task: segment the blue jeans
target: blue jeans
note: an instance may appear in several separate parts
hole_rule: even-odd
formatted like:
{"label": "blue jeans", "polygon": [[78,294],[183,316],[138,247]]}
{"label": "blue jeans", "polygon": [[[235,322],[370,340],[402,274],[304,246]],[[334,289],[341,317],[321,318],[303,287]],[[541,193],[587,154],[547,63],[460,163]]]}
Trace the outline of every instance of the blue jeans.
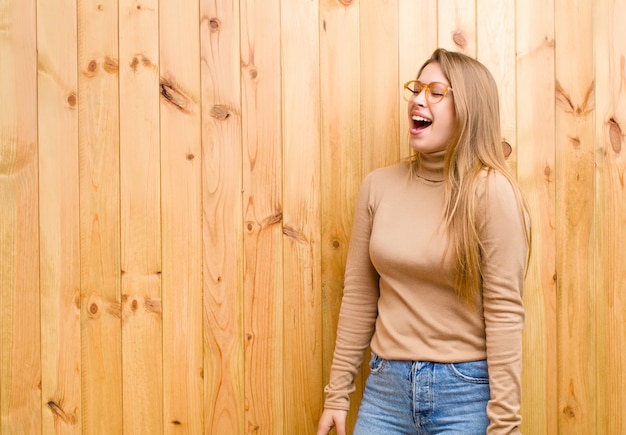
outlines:
{"label": "blue jeans", "polygon": [[428,434],[461,434],[466,435],[485,434],[489,421],[486,412],[487,403],[490,398],[487,364],[486,360],[458,363],[439,363],[412,361],[398,361],[386,360],[373,353],[370,363],[370,370],[353,435]]}

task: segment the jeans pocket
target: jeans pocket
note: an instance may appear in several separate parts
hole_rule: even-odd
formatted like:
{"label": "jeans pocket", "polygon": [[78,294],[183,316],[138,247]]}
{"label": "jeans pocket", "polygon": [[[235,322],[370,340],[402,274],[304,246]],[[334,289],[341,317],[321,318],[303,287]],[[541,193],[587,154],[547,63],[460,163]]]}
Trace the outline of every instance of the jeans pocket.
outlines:
{"label": "jeans pocket", "polygon": [[371,357],[369,365],[370,371],[370,373],[380,373],[383,369],[386,364],[386,360],[379,356],[373,352],[371,352]]}
{"label": "jeans pocket", "polygon": [[448,366],[455,376],[467,382],[481,384],[485,384],[489,383],[488,365],[486,360],[475,361],[456,363],[449,363]]}

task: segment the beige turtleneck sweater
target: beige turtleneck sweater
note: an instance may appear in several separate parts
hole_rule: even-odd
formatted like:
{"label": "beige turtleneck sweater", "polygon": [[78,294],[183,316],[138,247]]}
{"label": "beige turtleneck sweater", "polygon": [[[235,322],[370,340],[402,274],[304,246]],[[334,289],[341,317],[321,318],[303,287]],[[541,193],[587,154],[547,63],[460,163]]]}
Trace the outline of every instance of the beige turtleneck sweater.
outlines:
{"label": "beige turtleneck sweater", "polygon": [[446,251],[447,239],[442,223],[444,200],[443,161],[445,152],[422,156],[416,177],[407,162],[376,170],[365,178],[357,203],[346,267],[344,291],[339,318],[336,345],[324,408],[349,410],[349,393],[354,391],[354,380],[368,346],[377,354],[386,359],[453,363],[488,359],[491,399],[486,409],[490,419],[489,434],[517,433],[520,422],[521,344],[524,315],[522,296],[524,273],[528,249],[524,223],[512,187],[502,174],[484,170],[477,191],[477,212],[478,226],[484,247],[482,266],[483,277],[482,298],[473,309],[458,298],[454,291],[455,272],[452,252]]}

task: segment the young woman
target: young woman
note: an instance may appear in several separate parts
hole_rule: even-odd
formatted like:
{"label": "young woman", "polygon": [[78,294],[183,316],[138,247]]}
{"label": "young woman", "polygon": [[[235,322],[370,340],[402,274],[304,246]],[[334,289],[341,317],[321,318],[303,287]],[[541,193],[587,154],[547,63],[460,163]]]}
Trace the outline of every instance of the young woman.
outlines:
{"label": "young woman", "polygon": [[404,85],[408,94],[409,142],[415,153],[411,161],[376,170],[365,178],[357,203],[345,274],[345,285],[339,319],[336,345],[323,413],[318,424],[318,435],[327,434],[333,426],[343,435],[354,380],[369,345],[371,350],[370,370],[355,428],[354,434],[510,434],[519,432],[520,382],[523,320],[522,290],[530,240],[527,209],[518,186],[507,170],[501,139],[497,89],[493,77],[481,63],[465,55],[438,48],[420,69],[417,80]]}

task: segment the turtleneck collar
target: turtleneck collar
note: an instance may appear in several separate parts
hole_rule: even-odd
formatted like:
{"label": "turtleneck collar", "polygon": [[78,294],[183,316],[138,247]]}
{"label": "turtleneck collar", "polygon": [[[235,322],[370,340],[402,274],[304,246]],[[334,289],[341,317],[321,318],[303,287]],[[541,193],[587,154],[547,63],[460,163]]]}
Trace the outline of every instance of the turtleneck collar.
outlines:
{"label": "turtleneck collar", "polygon": [[444,181],[444,165],[446,150],[433,153],[420,153],[418,159],[416,171],[417,176],[428,181],[439,182]]}

